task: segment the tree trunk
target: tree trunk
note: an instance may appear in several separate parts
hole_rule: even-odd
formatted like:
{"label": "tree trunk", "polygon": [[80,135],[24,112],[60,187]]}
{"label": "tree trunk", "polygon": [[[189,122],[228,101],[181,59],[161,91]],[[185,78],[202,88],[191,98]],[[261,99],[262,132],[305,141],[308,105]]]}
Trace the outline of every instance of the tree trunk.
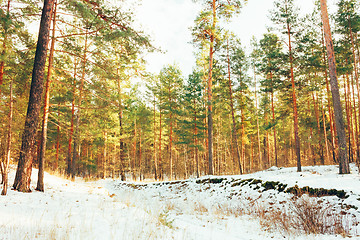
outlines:
{"label": "tree trunk", "polygon": [[39,120],[39,116],[43,91],[43,82],[44,74],[47,52],[47,48],[49,40],[50,24],[55,0],[45,0],[41,18],[40,27],[37,46],[35,56],[29,100],[25,124],[24,131],[22,137],[22,141],[18,164],[15,180],[13,185],[14,189],[23,192],[30,192],[30,186],[32,166],[32,160],[30,153],[34,144],[36,134]]}
{"label": "tree trunk", "polygon": [[154,176],[156,181],[158,178],[158,165],[156,155],[156,99],[154,94],[154,98],[153,113],[153,119],[154,123],[153,128],[154,135],[153,144],[153,149],[154,165]]}
{"label": "tree trunk", "polygon": [[87,58],[88,38],[88,30],[86,30],[85,39],[84,53],[82,62],[83,66],[81,79],[79,91],[79,96],[77,108],[77,111],[75,119],[75,133],[73,149],[73,155],[71,163],[71,177],[74,181],[75,178],[76,172],[76,164],[79,160],[80,156],[80,152],[78,151],[80,146],[80,124],[81,112],[81,108],[83,97],[83,91],[85,79],[86,70]]}
{"label": "tree trunk", "polygon": [[72,141],[74,129],[74,124],[75,106],[76,87],[76,81],[77,67],[77,63],[75,58],[74,74],[73,91],[72,107],[71,112],[71,116],[70,131],[68,144],[67,163],[67,176],[69,177],[71,176],[72,168],[72,160],[71,156],[72,150]]}
{"label": "tree trunk", "polygon": [[273,90],[271,93],[271,102],[272,112],[273,128],[274,147],[274,150],[275,166],[278,167],[278,161],[277,144],[277,135],[276,131],[275,116],[274,101]]}
{"label": "tree trunk", "polygon": [[8,122],[9,120],[7,139],[7,146],[6,151],[5,162],[2,168],[2,179],[3,189],[1,193],[1,195],[6,195],[7,193],[8,179],[8,170],[10,162],[11,154],[11,145],[12,131],[13,111],[13,82],[11,79],[10,86],[10,98],[9,109],[9,113]]}
{"label": "tree trunk", "polygon": [[258,166],[257,166],[260,171],[262,168],[262,161],[261,144],[260,133],[259,120],[258,113],[257,96],[257,92],[256,87],[257,83],[255,69],[255,64],[254,66],[254,72],[255,88],[254,93],[255,91],[255,107],[256,115],[257,125],[257,129],[258,147],[258,152],[259,156],[258,161]]}
{"label": "tree trunk", "polygon": [[52,38],[50,50],[48,70],[47,74],[45,92],[44,110],[43,115],[42,127],[41,140],[40,153],[38,159],[39,165],[38,174],[38,178],[36,190],[39,191],[44,192],[44,167],[46,150],[47,132],[48,120],[49,112],[50,90],[51,78],[53,62],[53,57],[56,39],[55,38],[56,16],[56,4],[57,6],[56,0],[55,0],[54,4],[53,17]]}
{"label": "tree trunk", "polygon": [[137,180],[136,179],[136,175],[135,171],[136,167],[137,153],[137,124],[136,113],[135,111],[134,128],[134,136],[133,149],[133,153],[134,157],[133,155],[132,168],[132,173],[133,181]]}
{"label": "tree trunk", "polygon": [[230,103],[232,119],[232,131],[233,139],[232,143],[233,145],[233,149],[235,152],[236,157],[239,168],[240,174],[243,174],[243,171],[240,159],[240,155],[239,151],[238,142],[237,132],[236,125],[234,109],[233,96],[232,86],[231,79],[230,57],[229,54],[229,39],[227,39],[227,53],[228,73],[228,83],[229,91]]}
{"label": "tree trunk", "polygon": [[106,179],[107,175],[107,133],[105,130],[103,135],[104,139],[104,143],[103,158],[103,179]]}
{"label": "tree trunk", "polygon": [[359,128],[357,114],[356,102],[355,93],[355,88],[354,79],[355,78],[351,77],[352,95],[353,108],[352,109],[354,117],[355,132],[356,146],[357,151],[356,156],[358,166],[359,165],[360,157],[360,150],[359,133]]}
{"label": "tree trunk", "polygon": [[355,143],[353,135],[352,113],[351,108],[352,110],[350,93],[349,78],[349,74],[346,74],[344,77],[344,81],[345,101],[345,106],[348,135],[349,142],[348,145],[349,162],[353,162],[356,149],[356,147],[352,145],[356,144]]}
{"label": "tree trunk", "polygon": [[298,116],[297,105],[296,92],[294,75],[293,58],[292,48],[291,39],[291,31],[289,23],[287,23],[288,44],[289,49],[289,53],[291,80],[292,88],[293,108],[294,128],[295,147],[297,160],[297,171],[301,173],[301,161],[300,142],[298,126]]}
{"label": "tree trunk", "polygon": [[[54,170],[58,170],[59,158],[60,141],[60,126],[61,125],[57,124],[57,131],[56,146],[56,159],[55,163]],[[58,119],[60,115],[59,110],[59,105],[58,108]]]}
{"label": "tree trunk", "polygon": [[[174,179],[173,178],[173,156],[172,152],[173,136],[173,128],[172,115],[172,111],[170,114],[170,131],[169,135],[170,133],[169,140],[169,150],[170,166],[170,180]],[[171,99],[170,100],[171,102]]]}
{"label": "tree trunk", "polygon": [[346,174],[350,173],[349,163],[347,156],[347,148],[345,130],[345,126],[343,118],[342,106],[341,105],[339,89],[336,72],[336,65],[334,52],[329,21],[327,9],[327,0],[320,0],[321,6],[322,23],[323,22],[325,38],[327,51],[329,66],[330,82],[333,101],[335,120],[338,138],[339,146],[339,155],[338,153],[339,161],[339,174]]}
{"label": "tree trunk", "polygon": [[142,164],[143,166],[142,159],[142,130],[140,127],[139,132],[139,178],[141,182],[142,179]]}
{"label": "tree trunk", "polygon": [[[7,43],[8,33],[7,35],[8,30],[7,27],[4,31],[3,36],[4,36],[2,50],[3,48],[1,55],[5,56],[7,47]],[[0,87],[3,83],[3,81],[4,73],[5,63],[3,59],[0,63]],[[10,19],[10,0],[8,0],[7,7],[7,17],[9,21]],[[0,89],[0,94],[1,92],[1,87]]]}
{"label": "tree trunk", "polygon": [[[358,92],[358,97],[360,96],[359,87],[360,89],[359,85],[358,66],[358,62],[356,57],[355,48],[354,38],[351,23],[349,19],[350,38],[351,40],[352,51],[354,64],[354,68],[355,78],[357,86]],[[357,137],[356,142],[356,146],[357,150],[356,159],[357,164],[359,165],[360,158],[359,147],[360,149],[359,142],[359,136],[360,135],[356,134]],[[359,120],[360,118],[360,103],[359,105]],[[358,126],[355,121],[356,127],[356,132],[358,128]],[[356,118],[356,110],[355,112],[355,120]],[[355,105],[354,103],[354,107],[355,109]]]}
{"label": "tree trunk", "polygon": [[[334,115],[331,106],[331,100],[329,83],[328,79],[328,75],[327,70],[324,70],[326,84],[327,94],[327,104],[329,115],[329,122],[330,126],[331,134],[332,151],[333,159],[335,163],[335,160],[334,155],[335,157],[335,152],[334,150],[336,146],[336,141],[335,137],[336,133],[336,129],[334,127]],[[324,41],[325,36],[324,36],[322,38],[322,44],[324,49],[323,54],[323,59],[325,66],[327,62],[326,60],[326,56],[325,47],[326,49],[325,43],[325,39]],[[322,31],[323,31],[325,30],[322,27]],[[323,36],[324,34],[324,32],[323,33]]]}
{"label": "tree trunk", "polygon": [[[160,107],[159,114],[159,119],[160,117],[159,122],[159,159],[158,157],[159,161],[159,179],[163,180],[163,176],[162,159],[162,145],[161,147],[162,141],[162,116],[161,109]],[[159,104],[161,107],[161,100]]]}
{"label": "tree trunk", "polygon": [[122,98],[121,93],[122,95],[120,78],[118,78],[118,94],[119,114],[118,113],[119,119],[119,123],[120,131],[119,129],[120,149],[119,155],[120,159],[120,173],[121,181],[126,181],[125,170],[124,148],[123,133],[123,113]]}
{"label": "tree trunk", "polygon": [[200,175],[199,168],[199,164],[198,147],[198,136],[197,119],[196,102],[194,97],[193,105],[194,104],[193,106],[195,110],[194,115],[195,116],[194,119],[195,124],[194,128],[194,132],[195,140],[194,138],[195,150],[195,157],[196,175],[198,179]]}
{"label": "tree trunk", "polygon": [[[210,38],[209,60],[209,64],[208,85],[207,84],[208,91],[208,173],[209,175],[213,175],[213,117],[212,108],[213,110],[212,103],[212,80],[213,60],[214,48],[215,34],[216,33],[212,32]],[[212,27],[213,31],[215,30],[216,22],[216,0],[212,1],[213,16],[212,23]]]}
{"label": "tree trunk", "polygon": [[[319,150],[320,152],[323,148],[322,144],[321,143],[321,131],[320,120],[319,109],[317,103],[317,99],[315,99],[315,97],[314,93],[312,93],[312,97],[314,109],[317,123],[318,133]],[[322,153],[321,162],[320,164],[323,165],[325,164],[323,156],[323,154]]]}

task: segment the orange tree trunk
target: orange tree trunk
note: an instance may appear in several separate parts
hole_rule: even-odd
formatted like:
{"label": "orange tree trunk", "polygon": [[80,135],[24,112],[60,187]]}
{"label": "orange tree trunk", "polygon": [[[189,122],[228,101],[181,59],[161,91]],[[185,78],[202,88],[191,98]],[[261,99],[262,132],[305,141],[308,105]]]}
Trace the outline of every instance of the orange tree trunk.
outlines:
{"label": "orange tree trunk", "polygon": [[349,165],[349,161],[347,155],[347,148],[345,130],[345,126],[343,116],[342,108],[340,98],[339,88],[336,73],[336,65],[333,44],[331,34],[327,9],[327,0],[320,0],[321,6],[322,20],[324,28],[325,39],[328,58],[329,68],[330,82],[333,101],[334,113],[339,145],[338,155],[339,161],[339,174],[346,174],[350,173]]}
{"label": "orange tree trunk", "polygon": [[22,137],[22,141],[18,164],[15,179],[13,186],[14,189],[23,192],[30,192],[30,186],[32,166],[32,158],[30,153],[33,147],[36,135],[39,119],[40,110],[43,91],[43,83],[45,66],[47,54],[47,48],[49,40],[50,24],[55,0],[45,0],[41,18],[40,27],[34,63],[28,106],[25,123],[24,131]]}

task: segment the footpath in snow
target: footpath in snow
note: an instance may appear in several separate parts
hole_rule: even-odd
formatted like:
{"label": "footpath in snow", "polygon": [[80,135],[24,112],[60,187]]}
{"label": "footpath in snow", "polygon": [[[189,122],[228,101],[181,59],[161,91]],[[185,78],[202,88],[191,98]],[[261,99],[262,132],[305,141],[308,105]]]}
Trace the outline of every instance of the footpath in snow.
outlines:
{"label": "footpath in snow", "polygon": [[[337,167],[331,166],[304,167],[302,173],[297,173],[295,168],[273,168],[257,173],[239,176],[213,176],[181,181],[142,183],[132,182],[132,183],[109,179],[92,182],[85,182],[78,178],[75,182],[45,174],[45,192],[21,193],[9,190],[8,195],[0,197],[0,239],[187,239],[222,239],[259,240],[266,239],[325,240],[349,238],[360,239],[359,221],[360,217],[360,179],[356,167],[351,165],[352,174],[339,176]],[[309,214],[308,218],[315,217],[315,225],[322,222],[324,234],[305,234],[306,229],[294,229],[304,212]],[[32,186],[36,186],[37,171],[33,170]],[[10,184],[13,180],[14,168],[10,174]],[[339,233],[329,235],[328,232]],[[316,211],[318,215],[311,216]]]}

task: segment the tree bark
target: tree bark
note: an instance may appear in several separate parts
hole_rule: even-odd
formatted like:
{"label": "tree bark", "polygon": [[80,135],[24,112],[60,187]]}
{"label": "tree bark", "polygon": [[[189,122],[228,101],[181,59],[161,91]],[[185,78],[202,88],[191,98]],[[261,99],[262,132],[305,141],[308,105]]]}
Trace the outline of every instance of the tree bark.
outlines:
{"label": "tree bark", "polygon": [[292,89],[293,107],[294,131],[295,145],[295,146],[297,161],[297,171],[301,173],[301,161],[300,142],[298,126],[298,117],[297,104],[296,91],[294,75],[293,58],[292,46],[291,41],[291,28],[288,22],[287,24],[288,43],[289,51],[290,68],[291,78]]}
{"label": "tree bark", "polygon": [[1,195],[6,195],[7,193],[8,179],[8,170],[10,162],[11,154],[11,145],[12,131],[13,111],[13,82],[11,79],[10,86],[10,96],[9,113],[8,122],[9,120],[7,139],[7,146],[6,151],[5,162],[2,168],[2,179],[3,189],[1,193]]}
{"label": "tree bark", "polygon": [[37,46],[35,56],[32,78],[29,100],[25,124],[24,131],[22,137],[22,141],[18,164],[15,179],[13,186],[14,189],[23,192],[30,192],[30,186],[32,166],[32,160],[30,153],[34,144],[39,118],[41,104],[41,100],[43,92],[43,82],[44,74],[47,52],[47,48],[49,40],[50,24],[55,0],[45,0],[41,18],[40,27]]}
{"label": "tree bark", "polygon": [[[3,49],[1,54],[4,55],[5,55],[7,47],[7,40],[8,36],[7,31],[8,30],[7,27],[4,31],[4,37],[2,47]],[[5,64],[4,60],[0,62],[0,87],[3,83],[4,72]],[[10,18],[10,0],[8,0],[7,7],[7,18]],[[0,88],[0,92],[1,94],[1,90]]]}
{"label": "tree bark", "polygon": [[333,101],[335,120],[338,138],[339,146],[339,152],[338,156],[339,160],[339,174],[350,174],[349,162],[347,156],[347,148],[345,131],[345,127],[340,97],[339,89],[336,72],[336,65],[333,44],[331,34],[327,9],[327,0],[320,0],[321,6],[322,20],[324,28],[325,39],[329,65],[330,82]]}
{"label": "tree bark", "polygon": [[[159,113],[159,158],[158,156],[159,162],[158,160],[159,167],[159,171],[158,175],[159,179],[163,180],[163,175],[162,158],[162,145],[161,147],[162,141],[162,117],[161,108],[160,106]],[[159,104],[161,107],[161,100]]]}
{"label": "tree bark", "polygon": [[[274,93],[272,88],[271,97],[271,101],[272,117],[273,125],[272,123],[273,130],[274,148],[274,154],[275,162],[275,166],[278,167],[278,160],[277,143],[277,136],[275,120],[275,115],[274,98]],[[272,73],[270,73],[271,75],[271,80],[272,78]]]}
{"label": "tree bark", "polygon": [[228,85],[229,89],[230,103],[232,119],[232,128],[233,142],[232,140],[233,145],[233,149],[235,152],[236,157],[239,168],[240,174],[243,174],[243,171],[240,159],[240,155],[239,151],[238,142],[237,132],[236,125],[234,109],[233,96],[232,86],[231,79],[230,57],[229,54],[229,39],[227,39],[227,53],[228,73]]}
{"label": "tree bark", "polygon": [[[208,90],[208,140],[208,173],[209,175],[213,175],[213,117],[212,108],[213,110],[212,103],[212,79],[213,61],[214,47],[215,37],[213,32],[212,31],[210,38],[209,60],[209,67],[208,82],[207,86]],[[213,16],[212,23],[212,27],[214,31],[216,24],[216,0],[213,0],[212,3]]]}
{"label": "tree bark", "polygon": [[194,119],[195,124],[194,128],[195,140],[194,138],[195,150],[195,158],[196,174],[197,178],[201,177],[200,176],[199,168],[199,164],[198,147],[198,132],[197,123],[197,119],[196,102],[194,97],[194,110],[195,108],[194,115],[195,116]]}
{"label": "tree bark", "polygon": [[[54,170],[58,170],[59,158],[60,142],[60,126],[61,125],[57,124],[57,131],[56,146],[56,159],[55,163]],[[58,119],[60,115],[59,109],[59,105],[58,107]]]}
{"label": "tree bark", "polygon": [[56,16],[56,4],[57,6],[56,0],[55,0],[54,4],[53,17],[53,21],[52,38],[50,50],[48,70],[47,74],[45,92],[44,110],[43,114],[42,129],[41,138],[40,153],[38,159],[39,165],[38,174],[38,178],[36,190],[39,191],[44,192],[44,167],[46,150],[47,132],[48,120],[49,112],[50,90],[51,79],[53,63],[53,57],[56,39],[55,38]]}
{"label": "tree bark", "polygon": [[125,165],[124,150],[123,131],[123,111],[122,100],[121,93],[122,95],[121,86],[120,78],[119,77],[117,82],[118,84],[118,92],[119,98],[118,96],[119,112],[118,116],[119,118],[119,123],[120,131],[119,129],[120,139],[120,150],[119,154],[120,160],[120,176],[122,181],[126,181],[125,170]]}
{"label": "tree bark", "polygon": [[72,150],[72,141],[74,129],[74,124],[75,106],[76,87],[76,81],[77,67],[77,63],[75,58],[74,74],[73,91],[73,95],[71,112],[71,116],[70,131],[68,144],[67,163],[67,176],[69,177],[71,176],[72,168],[72,160],[71,156]]}
{"label": "tree bark", "polygon": [[83,66],[81,79],[79,91],[79,96],[76,115],[75,120],[75,133],[73,149],[73,155],[71,163],[71,177],[74,181],[76,173],[75,171],[76,169],[76,164],[79,160],[80,154],[79,150],[80,142],[80,124],[81,112],[81,108],[83,97],[83,91],[85,79],[86,69],[87,59],[88,39],[88,30],[86,30],[84,52],[82,63]]}
{"label": "tree bark", "polygon": [[154,94],[153,114],[153,122],[154,120],[153,129],[154,135],[153,144],[153,148],[154,166],[154,176],[156,181],[158,178],[158,164],[156,156],[156,99]]}
{"label": "tree bark", "polygon": [[[334,162],[335,162],[335,153],[336,141],[335,137],[336,133],[336,130],[334,126],[334,115],[331,106],[331,100],[329,83],[328,79],[328,75],[327,70],[324,71],[326,84],[327,94],[327,104],[329,115],[329,121],[331,133],[331,143],[333,148],[332,149],[332,154]],[[324,29],[322,28],[323,35],[322,40],[322,44],[324,49],[323,54],[323,59],[325,66],[327,62],[326,60],[325,43],[324,37],[325,39],[324,33]],[[358,97],[360,96],[358,92]]]}
{"label": "tree bark", "polygon": [[256,87],[257,83],[255,69],[255,64],[254,66],[254,72],[255,88],[254,93],[255,91],[255,107],[256,115],[257,125],[257,129],[258,147],[258,156],[259,154],[258,162],[258,166],[257,166],[260,171],[262,168],[262,158],[261,147],[260,130],[259,124],[258,109],[257,96],[257,92]]}

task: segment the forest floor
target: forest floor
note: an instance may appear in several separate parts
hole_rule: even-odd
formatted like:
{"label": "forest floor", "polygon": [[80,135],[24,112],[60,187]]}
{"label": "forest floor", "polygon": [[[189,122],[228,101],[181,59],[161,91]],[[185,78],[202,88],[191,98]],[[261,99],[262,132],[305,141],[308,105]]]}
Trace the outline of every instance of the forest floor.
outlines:
{"label": "forest floor", "polygon": [[[0,239],[149,239],[223,239],[260,240],[264,239],[327,240],[348,238],[360,239],[360,186],[360,177],[355,165],[351,165],[352,174],[339,176],[337,166],[326,166],[304,167],[302,173],[297,173],[295,168],[279,168],[273,167],[265,171],[241,176],[215,176],[179,181],[145,183],[137,182],[124,182],[110,179],[88,182],[78,179],[74,182],[45,173],[45,193],[34,191],[30,193],[20,193],[9,189],[8,196],[0,196]],[[34,168],[31,186],[35,188],[37,172]],[[10,171],[10,183],[12,183],[15,172],[15,166]]]}

